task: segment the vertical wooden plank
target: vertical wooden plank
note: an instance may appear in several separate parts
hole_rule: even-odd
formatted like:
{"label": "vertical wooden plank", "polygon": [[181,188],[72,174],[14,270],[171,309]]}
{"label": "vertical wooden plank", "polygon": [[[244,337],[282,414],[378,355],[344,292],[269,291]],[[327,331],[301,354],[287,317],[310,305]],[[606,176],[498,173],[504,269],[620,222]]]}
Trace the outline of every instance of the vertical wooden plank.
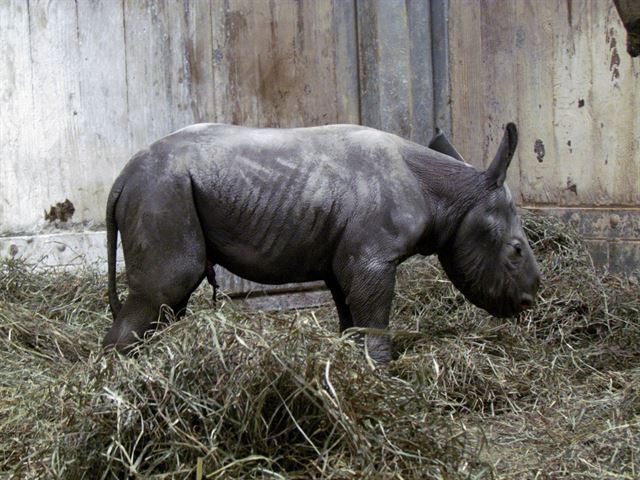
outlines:
{"label": "vertical wooden plank", "polygon": [[257,102],[259,106],[260,114],[259,124],[266,126],[280,127],[293,125],[302,126],[302,112],[295,105],[295,97],[302,94],[296,72],[302,62],[305,39],[304,33],[300,27],[299,20],[304,26],[304,18],[301,3],[290,1],[285,2],[269,0],[268,16],[253,16],[256,22],[254,28],[256,32],[265,32],[265,40],[263,44],[268,47],[258,49],[255,53],[259,69]]}
{"label": "vertical wooden plank", "polygon": [[182,46],[185,66],[185,78],[188,90],[189,107],[191,112],[191,117],[194,122],[215,122],[215,106],[214,83],[213,72],[214,52],[211,21],[211,14],[212,2],[196,1],[194,2],[185,2],[183,15],[185,20],[185,26]]}
{"label": "vertical wooden plank", "polygon": [[335,31],[334,58],[336,86],[337,122],[360,124],[360,108],[359,93],[356,12],[355,0],[345,1],[335,1],[331,2],[333,9],[333,22]]}
{"label": "vertical wooden plank", "polygon": [[[240,103],[247,113],[250,125],[270,127],[287,126],[280,123],[280,114],[282,110],[283,96],[287,94],[290,82],[289,73],[286,68],[286,55],[278,49],[278,41],[284,41],[284,37],[290,34],[287,30],[287,26],[280,23],[277,17],[277,7],[278,3],[274,0],[270,0],[257,7],[245,2],[245,7],[249,21],[248,35],[237,38],[243,43],[248,55],[242,55],[242,48],[238,49],[236,53],[239,65],[245,73],[239,78]],[[246,61],[252,58],[253,62]]]}
{"label": "vertical wooden plank", "polygon": [[[141,148],[157,138],[194,122],[196,106],[194,100],[194,81],[198,83],[198,75],[203,75],[204,82],[208,80],[208,59],[201,66],[195,56],[193,37],[200,33],[199,28],[208,28],[208,22],[198,22],[194,25],[186,24],[193,15],[180,4],[163,0],[148,0],[144,2],[125,1],[125,43],[127,70],[128,101],[131,125],[131,142],[135,149]],[[202,15],[205,20],[208,16],[208,9],[203,7]],[[194,15],[199,15],[197,8]]]}
{"label": "vertical wooden plank", "polygon": [[[267,32],[255,32],[255,17],[266,18],[269,6],[267,2],[257,2],[254,9],[249,1],[241,0],[223,0],[214,2],[212,9],[212,20],[213,40],[216,46],[214,52],[214,75],[217,121],[253,126],[257,126],[258,117],[256,99],[258,72],[261,67],[256,56],[256,48],[265,48],[265,42],[269,42],[269,37],[264,38]],[[256,45],[256,40],[262,44]]]}
{"label": "vertical wooden plank", "polygon": [[431,23],[431,13],[429,0],[406,0],[407,14],[407,24],[410,44],[409,48],[410,96],[409,100],[410,138],[420,144],[427,145],[434,133],[434,104],[433,71]]}
{"label": "vertical wooden plank", "polygon": [[592,148],[599,142],[601,154],[593,159],[595,175],[585,176],[579,180],[589,193],[587,201],[596,206],[607,204],[640,205],[640,121],[638,112],[640,108],[640,62],[628,55],[625,49],[626,32],[613,3],[595,3],[590,4],[591,11],[590,48],[592,68],[591,72],[593,87],[591,115],[594,120],[591,133]]}
{"label": "vertical wooden plank", "polygon": [[[198,13],[198,2],[192,3],[164,2],[156,2],[166,30],[161,33],[166,39],[167,50],[161,51],[166,90],[166,101],[169,113],[170,132],[194,123],[197,114],[196,93],[198,85],[200,72],[205,75],[205,82],[208,69],[206,63],[201,68],[198,60],[195,55],[194,39],[198,37],[199,32],[197,28],[200,23],[190,24],[189,21],[192,17],[191,8],[197,19]],[[208,16],[208,10],[206,4],[202,3],[202,16]]]}
{"label": "vertical wooden plank", "polygon": [[389,131],[422,143],[427,143],[433,132],[433,79],[431,50],[430,11],[429,3],[424,0],[396,0],[392,1],[358,1],[357,8],[360,62],[361,123]]}
{"label": "vertical wooden plank", "polygon": [[[75,199],[72,178],[84,175],[74,168],[73,162],[78,156],[78,139],[80,135],[77,114],[80,105],[79,64],[76,5],[73,0],[63,0],[55,2],[29,1],[33,99],[33,123],[27,127],[33,129],[29,139],[32,143],[29,161],[20,167],[23,175],[20,184],[26,188],[26,202],[21,205],[21,212],[30,224],[42,224],[43,211],[53,204],[68,198],[74,203]],[[85,220],[81,211],[72,220]]]}
{"label": "vertical wooden plank", "polygon": [[190,94],[191,81],[188,59],[184,48],[186,29],[184,14],[184,5],[177,2],[157,2],[163,16],[166,30],[162,33],[166,38],[166,50],[161,52],[164,65],[164,72],[166,88],[166,99],[169,115],[169,130],[173,131],[193,123],[193,116],[190,111],[192,102]]}
{"label": "vertical wooden plank", "polygon": [[481,15],[482,3],[474,0],[451,0],[449,11],[449,43],[450,47],[449,58],[452,82],[455,82],[455,88],[452,88],[451,105],[452,125],[452,142],[468,162],[477,166],[482,166],[482,150],[479,146],[484,136],[484,85],[481,73],[483,70],[482,57]]}
{"label": "vertical wooden plank", "polygon": [[[212,24],[215,47],[214,59],[216,110],[218,120],[247,125],[274,126],[295,126],[314,125],[346,121],[342,112],[355,111],[353,98],[344,103],[338,90],[344,86],[354,92],[356,84],[348,79],[344,81],[338,79],[337,68],[345,69],[348,62],[348,40],[343,26],[341,36],[337,39],[334,6],[330,1],[305,2],[297,0],[255,2],[244,0],[216,2],[212,12]],[[341,9],[349,13],[348,6],[343,5]],[[340,58],[339,68],[334,58]],[[346,46],[340,44],[341,40],[347,42]]]}
{"label": "vertical wooden plank", "polygon": [[128,113],[124,35],[124,21],[122,3],[108,0],[90,2],[77,2],[77,34],[79,53],[78,77],[79,85],[78,107],[74,114],[78,125],[78,155],[68,159],[76,173],[70,180],[74,194],[73,198],[76,210],[83,218],[103,221],[104,207],[111,183],[131,154]]}
{"label": "vertical wooden plank", "polygon": [[[378,100],[380,112],[380,127],[384,130],[396,133],[406,138],[410,137],[411,132],[410,119],[410,67],[409,62],[410,44],[406,6],[402,0],[395,0],[391,2],[385,1],[371,1],[371,7],[377,10],[376,38],[374,40],[377,51],[378,71],[379,95]],[[389,8],[394,14],[385,14]]]}
{"label": "vertical wooden plank", "polygon": [[296,87],[293,91],[293,99],[297,98],[297,107],[301,113],[301,124],[306,126],[332,124],[342,121],[339,115],[338,82],[336,73],[335,52],[339,47],[336,42],[335,28],[332,1],[323,1],[309,2],[298,0],[296,4],[296,38],[301,40],[296,42],[297,51],[295,68],[296,74]]}
{"label": "vertical wooden plank", "polygon": [[449,31],[448,27],[449,17],[449,0],[431,0],[431,31],[433,78],[433,91],[434,125],[444,131],[447,136],[451,137],[451,103],[449,55]]}
{"label": "vertical wooden plank", "polygon": [[230,85],[232,84],[230,76],[228,56],[228,50],[229,38],[226,27],[226,22],[228,7],[228,0],[210,0],[210,17],[211,43],[213,51],[212,58],[213,62],[212,71],[213,80],[214,116],[216,122],[223,122],[232,123],[232,119],[228,91]]}
{"label": "vertical wooden plank", "polygon": [[[557,11],[533,1],[515,3],[515,54],[518,58],[516,87],[511,102],[518,105],[520,114],[518,120],[520,135],[517,160],[520,168],[519,185],[519,202],[526,204],[531,202],[542,203],[549,203],[558,187],[551,184],[545,179],[556,176],[556,171],[561,160],[555,153],[554,120],[556,100],[554,98],[553,86],[557,79],[558,72],[551,58],[555,47],[553,17],[557,16]],[[530,18],[537,18],[538,22],[531,22]]]}
{"label": "vertical wooden plank", "polygon": [[[624,55],[624,35],[613,27],[610,17],[616,18],[614,3],[609,1],[611,8],[607,9],[591,4],[585,6],[584,41],[581,45],[582,52],[590,68],[585,71],[576,64],[571,72],[586,80],[590,88],[584,105],[581,109],[586,120],[583,124],[586,142],[577,141],[576,153],[590,159],[590,173],[578,167],[578,161],[569,161],[571,170],[566,173],[575,184],[577,193],[565,190],[565,204],[584,203],[595,206],[611,203],[612,199],[628,189],[624,185],[628,177],[626,173],[621,177],[616,178],[620,167],[631,156],[620,154],[619,145],[628,145],[629,137],[627,126],[637,115],[636,111],[629,117],[630,109],[622,108],[616,112],[615,118],[611,118],[611,105],[621,104],[629,99],[628,94],[633,89],[621,90],[620,85],[620,72],[619,67]],[[574,130],[570,132],[577,137],[582,133]],[[611,128],[615,123],[618,128]]]}
{"label": "vertical wooden plank", "polygon": [[[595,174],[593,161],[602,155],[600,136],[600,128],[593,129],[596,120],[592,117],[593,107],[593,66],[590,43],[593,39],[583,33],[591,30],[592,17],[590,4],[586,2],[573,2],[567,5],[557,4],[554,17],[549,19],[549,24],[554,31],[557,42],[549,43],[544,57],[533,59],[539,64],[545,57],[553,64],[554,81],[550,83],[549,92],[554,101],[549,117],[555,120],[548,134],[554,139],[553,143],[545,144],[547,153],[542,164],[540,183],[549,191],[550,201],[554,204],[577,205],[584,194],[586,185],[576,176],[589,164],[589,175]],[[537,193],[538,189],[532,189],[530,196],[536,204],[542,203]],[[540,119],[532,119],[532,124],[538,124]],[[548,168],[547,162],[554,167]],[[544,12],[535,12],[538,16]],[[593,135],[596,141],[592,144]]]}
{"label": "vertical wooden plank", "polygon": [[31,211],[30,201],[38,195],[39,185],[34,184],[37,167],[30,161],[33,142],[33,109],[29,13],[28,4],[20,0],[0,2],[0,80],[0,233],[12,229],[26,229],[37,219],[40,213]]}
{"label": "vertical wooden plank", "polygon": [[267,50],[262,50],[257,53],[260,69],[258,101],[265,119],[271,126],[300,126],[333,123],[337,122],[335,66],[333,62],[333,52],[335,48],[333,36],[333,16],[330,2],[274,1],[269,3],[269,29],[266,23],[256,24],[256,31],[264,30],[270,32]]}
{"label": "vertical wooden plank", "polygon": [[144,1],[124,0],[124,26],[127,81],[127,98],[130,126],[131,144],[134,150],[141,149],[160,136],[168,134],[171,130],[171,113],[168,100],[168,88],[169,74],[166,70],[170,53],[170,45],[167,25],[162,3],[148,0]]}
{"label": "vertical wooden plank", "polygon": [[[518,56],[516,54],[515,4],[512,2],[486,1],[481,12],[482,63],[484,68],[481,74],[484,85],[484,101],[489,108],[485,108],[485,116],[481,117],[479,126],[483,131],[483,137],[476,139],[480,148],[476,158],[482,159],[481,165],[485,168],[489,166],[494,157],[503,135],[506,124],[511,121],[519,123],[517,98],[518,94],[517,77]],[[518,198],[519,184],[519,176],[518,151],[509,169],[507,182],[514,195]],[[520,125],[520,131],[524,126]]]}
{"label": "vertical wooden plank", "polygon": [[357,18],[359,61],[360,107],[360,119],[362,124],[379,129],[383,127],[380,104],[379,100],[380,96],[379,67],[379,57],[376,39],[378,35],[377,27],[378,23],[378,11],[373,2],[357,0]]}

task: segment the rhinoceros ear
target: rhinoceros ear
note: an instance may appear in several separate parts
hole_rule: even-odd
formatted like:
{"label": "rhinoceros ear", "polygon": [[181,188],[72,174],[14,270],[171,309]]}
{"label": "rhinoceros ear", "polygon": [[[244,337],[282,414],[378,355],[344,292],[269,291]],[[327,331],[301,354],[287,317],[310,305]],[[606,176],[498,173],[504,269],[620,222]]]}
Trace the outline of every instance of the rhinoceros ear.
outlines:
{"label": "rhinoceros ear", "polygon": [[517,128],[514,123],[508,123],[504,135],[494,159],[486,172],[488,180],[499,188],[503,185],[506,178],[507,170],[509,166],[516,149],[518,138]]}
{"label": "rhinoceros ear", "polygon": [[460,161],[464,162],[463,158],[440,129],[436,129],[436,135],[432,139],[429,144],[429,148],[438,152],[452,157]]}

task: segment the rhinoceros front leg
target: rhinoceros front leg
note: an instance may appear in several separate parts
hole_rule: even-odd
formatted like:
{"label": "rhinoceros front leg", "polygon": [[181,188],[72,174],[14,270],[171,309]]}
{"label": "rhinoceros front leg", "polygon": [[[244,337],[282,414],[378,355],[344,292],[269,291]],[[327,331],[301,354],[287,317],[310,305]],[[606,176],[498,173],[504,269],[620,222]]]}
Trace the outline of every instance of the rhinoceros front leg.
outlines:
{"label": "rhinoceros front leg", "polygon": [[[388,329],[390,312],[394,293],[396,266],[390,263],[373,261],[362,261],[352,268],[348,269],[337,275],[337,281],[345,298],[354,327],[379,329],[384,330]],[[391,360],[391,341],[389,335],[368,333],[366,337],[366,347],[369,354],[376,362],[386,363]],[[343,319],[341,315],[341,328],[343,325]],[[338,310],[340,315],[340,306]]]}
{"label": "rhinoceros front leg", "polygon": [[346,302],[346,296],[343,291],[336,278],[332,277],[325,282],[332,295],[337,311],[339,319],[341,333],[347,329],[353,327],[353,320],[348,306]]}

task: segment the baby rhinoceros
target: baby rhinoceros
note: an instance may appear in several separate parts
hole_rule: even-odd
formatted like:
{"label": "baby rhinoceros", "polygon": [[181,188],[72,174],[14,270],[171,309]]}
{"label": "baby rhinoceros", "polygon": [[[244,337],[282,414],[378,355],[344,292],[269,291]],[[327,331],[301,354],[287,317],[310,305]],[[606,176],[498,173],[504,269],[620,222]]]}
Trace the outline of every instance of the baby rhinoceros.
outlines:
{"label": "baby rhinoceros", "polygon": [[[541,276],[504,179],[518,141],[516,126],[509,123],[493,162],[485,172],[466,164],[443,135],[437,135],[428,148],[385,132],[361,126],[343,125],[287,129],[258,129],[219,124],[195,124],[162,138],[133,157],[116,180],[110,192],[106,211],[109,265],[109,296],[114,322],[104,340],[105,347],[126,351],[156,323],[161,305],[170,305],[176,312],[182,310],[213,264],[220,265],[237,275],[256,282],[274,284],[323,280],[333,295],[342,331],[351,327],[388,328],[397,265],[412,255],[437,255],[450,280],[471,302],[498,317],[512,316],[533,305]],[[130,294],[122,306],[117,296],[115,277],[115,254],[118,229],[121,235]],[[369,334],[366,339],[367,350],[373,359],[385,363],[392,357],[389,336]]]}

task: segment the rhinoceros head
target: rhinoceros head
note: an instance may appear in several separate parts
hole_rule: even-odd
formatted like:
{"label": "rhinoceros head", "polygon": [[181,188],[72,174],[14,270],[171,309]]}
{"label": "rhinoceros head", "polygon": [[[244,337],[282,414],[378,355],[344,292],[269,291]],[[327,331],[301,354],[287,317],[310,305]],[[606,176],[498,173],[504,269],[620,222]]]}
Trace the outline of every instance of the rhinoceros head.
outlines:
{"label": "rhinoceros head", "polygon": [[[477,200],[462,217],[452,238],[438,254],[441,263],[449,278],[468,300],[495,316],[502,317],[512,316],[533,305],[540,281],[540,272],[509,191],[505,183],[506,173],[517,144],[517,130],[514,124],[509,123],[497,153],[489,168],[480,174],[480,195],[475,195]],[[440,150],[454,149],[445,153],[461,159],[453,147],[444,139],[445,146],[437,145],[431,147]]]}

